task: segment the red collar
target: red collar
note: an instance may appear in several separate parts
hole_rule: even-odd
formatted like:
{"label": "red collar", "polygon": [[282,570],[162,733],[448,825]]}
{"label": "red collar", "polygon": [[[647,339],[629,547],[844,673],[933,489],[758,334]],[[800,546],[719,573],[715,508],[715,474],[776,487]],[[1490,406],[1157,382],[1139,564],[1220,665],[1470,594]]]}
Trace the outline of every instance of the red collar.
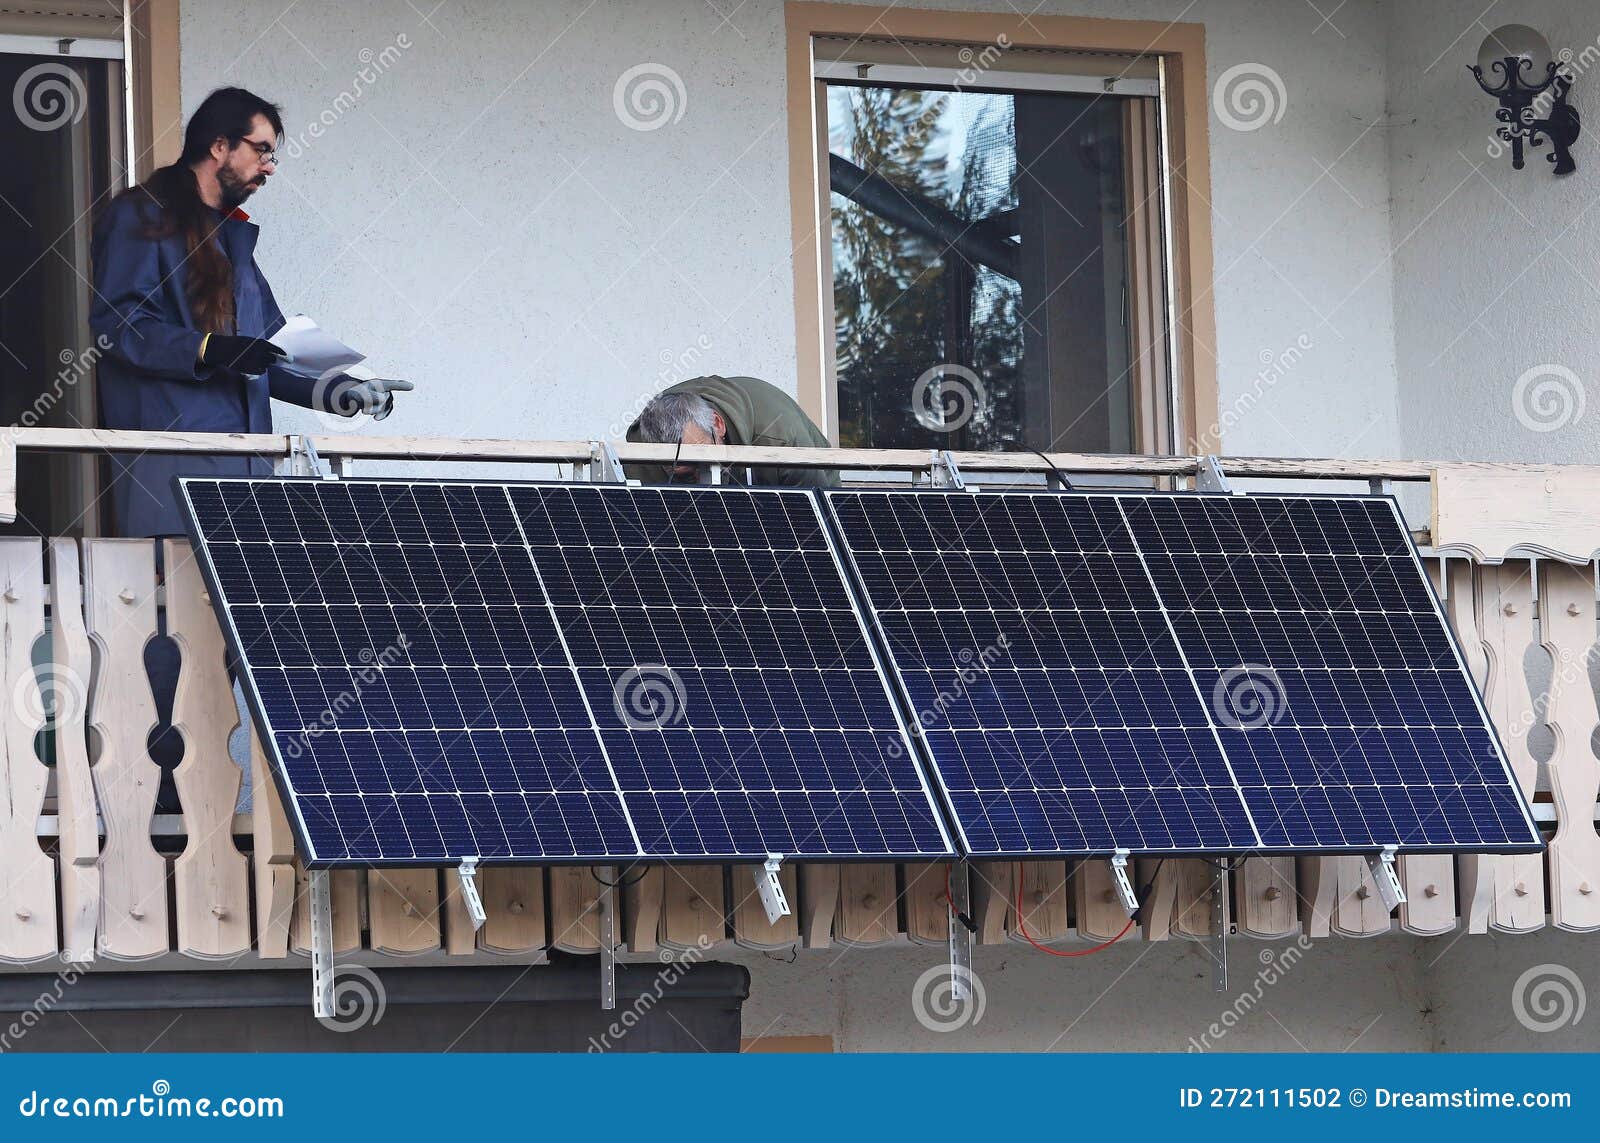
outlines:
{"label": "red collar", "polygon": [[250,221],[250,216],[241,208],[235,207],[228,216],[229,218],[244,222]]}

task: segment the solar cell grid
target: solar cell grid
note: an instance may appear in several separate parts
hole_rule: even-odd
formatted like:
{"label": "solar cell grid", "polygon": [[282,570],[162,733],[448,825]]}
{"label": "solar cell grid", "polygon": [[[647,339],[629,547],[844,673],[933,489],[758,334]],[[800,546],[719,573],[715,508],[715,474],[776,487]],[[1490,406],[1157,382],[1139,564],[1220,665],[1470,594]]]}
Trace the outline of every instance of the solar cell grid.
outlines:
{"label": "solar cell grid", "polygon": [[690,489],[512,487],[511,496],[544,576],[546,591],[587,693],[617,700],[593,704],[599,730],[645,849],[654,854],[739,853],[947,853],[941,825],[811,497],[802,494],[770,494],[764,507],[749,494]]}
{"label": "solar cell grid", "polygon": [[1266,845],[1369,849],[1378,846],[1493,848],[1537,839],[1391,501],[1380,498],[1217,497],[1123,499],[1124,509],[1202,694],[1214,694],[1220,738]]}
{"label": "solar cell grid", "polygon": [[973,853],[1102,852],[1109,849],[1480,849],[1537,848],[1539,841],[1392,504],[1386,498],[840,491],[825,494],[908,699],[917,710],[936,770]]}
{"label": "solar cell grid", "polygon": [[[1256,844],[1255,834],[1115,501],[1036,494],[929,495],[863,492],[827,494],[849,552],[971,851],[979,854],[1245,848]],[[925,510],[931,526],[917,524]]]}
{"label": "solar cell grid", "polygon": [[[309,856],[316,864],[654,857],[883,856],[948,854],[945,835],[810,499],[805,493],[371,481],[184,481],[201,551],[265,721]],[[679,708],[640,719],[628,702],[664,696]]]}

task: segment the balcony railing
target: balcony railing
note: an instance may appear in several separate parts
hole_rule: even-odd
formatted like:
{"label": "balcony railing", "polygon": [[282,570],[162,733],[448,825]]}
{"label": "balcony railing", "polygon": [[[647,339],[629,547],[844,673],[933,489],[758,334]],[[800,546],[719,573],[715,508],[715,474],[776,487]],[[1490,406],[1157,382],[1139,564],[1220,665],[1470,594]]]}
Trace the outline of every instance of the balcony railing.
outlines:
{"label": "balcony railing", "polygon": [[[203,584],[181,541],[165,541],[166,582],[157,582],[155,541],[116,539],[0,538],[0,871],[0,966],[28,966],[57,957],[109,968],[128,962],[253,967],[310,951],[307,878],[258,744],[246,770],[228,752],[238,717],[221,635]],[[1600,550],[1600,468],[1225,457],[1227,478],[1419,483],[1432,499],[1429,524],[1416,530],[1444,602],[1524,790],[1554,834],[1546,855],[1401,856],[1400,873],[1409,901],[1391,917],[1361,857],[1249,858],[1225,880],[1224,923],[1251,937],[1508,932],[1600,928],[1600,838],[1594,823],[1600,766],[1589,745],[1600,719],[1588,669],[1596,643],[1594,557]],[[807,864],[782,870],[795,913],[769,924],[746,870],[715,866],[652,867],[624,891],[620,935],[631,952],[713,948],[727,941],[762,949],[899,941],[944,944],[949,924],[943,864]],[[438,957],[451,963],[541,959],[549,949],[597,951],[600,883],[586,867],[489,867],[480,874],[488,924],[474,932],[453,869],[338,871],[332,875],[335,947],[341,955]],[[0,520],[15,515],[16,451],[254,452],[302,468],[316,455],[346,473],[356,461],[525,462],[530,474],[609,478],[619,460],[670,462],[673,446],[338,436],[201,435],[12,428],[0,437]],[[1118,476],[1160,487],[1188,487],[1208,469],[1202,458],[684,447],[684,461],[844,468],[902,480]],[[981,943],[1022,939],[1017,908],[1032,939],[1064,944],[1112,938],[1126,922],[1104,861],[975,864],[973,911]],[[1141,921],[1144,939],[1208,938],[1214,929],[1215,866],[1197,859],[1163,864]],[[183,653],[173,720],[187,745],[175,777],[182,813],[156,814],[159,772],[146,747],[157,718],[143,658],[146,643],[164,628]],[[1529,730],[1549,726],[1554,750],[1542,767],[1529,748]]]}

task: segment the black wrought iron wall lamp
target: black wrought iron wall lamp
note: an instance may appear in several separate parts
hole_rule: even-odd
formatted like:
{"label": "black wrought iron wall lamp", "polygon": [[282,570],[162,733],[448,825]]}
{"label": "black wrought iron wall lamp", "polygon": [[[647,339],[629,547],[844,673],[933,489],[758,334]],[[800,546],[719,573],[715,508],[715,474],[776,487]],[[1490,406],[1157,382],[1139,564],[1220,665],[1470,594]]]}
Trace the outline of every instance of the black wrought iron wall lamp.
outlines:
{"label": "black wrought iron wall lamp", "polygon": [[1483,41],[1476,65],[1468,65],[1482,90],[1499,101],[1496,117],[1502,123],[1495,134],[1510,145],[1514,169],[1524,168],[1524,144],[1537,149],[1548,141],[1552,150],[1546,156],[1557,175],[1572,173],[1576,168],[1569,149],[1580,135],[1580,113],[1566,102],[1575,74],[1568,64],[1556,60],[1545,37],[1529,26],[1512,24],[1494,30]]}

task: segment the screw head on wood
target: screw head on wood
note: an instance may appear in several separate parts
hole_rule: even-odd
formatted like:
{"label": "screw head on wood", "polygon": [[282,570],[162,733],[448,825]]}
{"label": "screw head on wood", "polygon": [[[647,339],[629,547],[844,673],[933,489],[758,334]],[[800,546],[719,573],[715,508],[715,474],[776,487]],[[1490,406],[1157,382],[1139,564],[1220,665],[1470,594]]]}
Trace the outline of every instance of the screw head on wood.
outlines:
{"label": "screw head on wood", "polygon": [[[863,907],[870,908],[875,907],[878,902],[878,899],[875,894],[867,893],[861,899],[861,903]],[[698,906],[698,898],[695,905]]]}
{"label": "screw head on wood", "polygon": [[1578,888],[1579,893],[1583,895],[1590,895],[1593,891],[1591,884],[1588,882],[1582,882]]}
{"label": "screw head on wood", "polygon": [[1264,899],[1268,901],[1277,901],[1281,896],[1281,890],[1275,886],[1267,888],[1263,893]]}
{"label": "screw head on wood", "polygon": [[1430,898],[1436,898],[1439,894],[1439,890],[1437,886],[1433,884],[1429,884],[1424,889],[1424,896]]}
{"label": "screw head on wood", "polygon": [[515,915],[519,915],[523,912],[525,907],[521,901],[517,899],[512,899],[507,906],[509,912]]}
{"label": "screw head on wood", "polygon": [[19,908],[15,914],[18,920],[25,922],[29,921],[32,917],[31,911],[25,908]]}
{"label": "screw head on wood", "polygon": [[15,602],[19,599],[18,595],[14,589],[8,586],[4,592],[4,599],[8,602]]}
{"label": "screw head on wood", "polygon": [[1518,881],[1514,887],[1514,891],[1517,896],[1523,897],[1528,895],[1528,890],[1525,882]]}
{"label": "screw head on wood", "polygon": [[129,916],[136,921],[142,921],[145,917],[145,912],[137,906],[129,908]]}
{"label": "screw head on wood", "polygon": [[1569,616],[1575,617],[1581,614],[1581,610],[1579,606],[1575,601],[1567,605],[1566,611]]}
{"label": "screw head on wood", "polygon": [[1369,888],[1363,885],[1356,892],[1355,896],[1359,899],[1364,901],[1370,897],[1371,893]]}
{"label": "screw head on wood", "polygon": [[218,904],[212,907],[211,911],[214,917],[220,920],[226,919],[229,913],[228,909],[224,905]]}
{"label": "screw head on wood", "polygon": [[1502,609],[1503,613],[1507,616],[1513,616],[1518,613],[1515,604],[1506,603]]}
{"label": "screw head on wood", "polygon": [[134,593],[131,589],[124,588],[117,596],[125,604],[131,604],[135,602],[136,597]]}
{"label": "screw head on wood", "polygon": [[408,900],[402,903],[401,911],[404,916],[411,917],[415,917],[419,915],[415,905]]}

